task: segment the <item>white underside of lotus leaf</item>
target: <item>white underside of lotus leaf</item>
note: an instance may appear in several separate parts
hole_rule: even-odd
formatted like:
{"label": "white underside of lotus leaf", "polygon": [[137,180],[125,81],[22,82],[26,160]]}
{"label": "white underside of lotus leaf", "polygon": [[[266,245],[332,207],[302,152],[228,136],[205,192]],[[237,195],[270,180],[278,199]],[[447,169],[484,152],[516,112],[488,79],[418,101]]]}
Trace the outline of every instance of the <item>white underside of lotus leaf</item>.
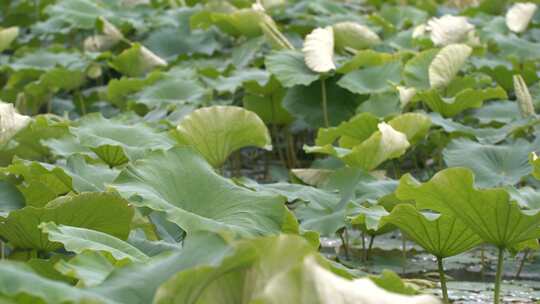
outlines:
{"label": "white underside of lotus leaf", "polygon": [[414,87],[410,87],[398,86],[397,89],[399,94],[400,102],[401,106],[404,107],[414,98],[417,92],[417,91]]}
{"label": "white underside of lotus leaf", "polygon": [[403,133],[395,130],[392,126],[388,124],[383,122],[378,124],[378,128],[382,135],[381,140],[381,146],[385,149],[390,149],[393,151],[397,151],[401,150],[406,149],[410,146],[410,144],[407,139],[407,136]]}
{"label": "white underside of lotus leaf", "polygon": [[457,74],[472,53],[472,48],[464,44],[453,44],[447,46],[440,50],[430,65],[428,71],[430,84],[432,88],[441,88],[447,86]]}
{"label": "white underside of lotus leaf", "polygon": [[335,69],[336,67],[333,60],[334,52],[334,33],[332,27],[328,27],[324,28],[318,28],[314,30],[306,36],[304,43],[303,51],[306,65],[312,70],[318,73],[325,73]]}
{"label": "white underside of lotus leaf", "polygon": [[433,18],[428,21],[426,29],[430,32],[431,39],[436,46],[445,46],[451,44],[465,42],[470,38],[470,32],[474,31],[474,26],[468,22],[467,17],[447,15],[438,18]]}
{"label": "white underside of lotus leaf", "polygon": [[335,45],[339,48],[345,48],[350,47],[354,49],[360,49],[367,48],[371,46],[375,45],[381,42],[381,40],[378,35],[369,28],[363,25],[353,22],[341,22],[334,25],[333,26],[334,35],[335,39]]}
{"label": "white underside of lotus leaf", "polygon": [[167,66],[168,64],[166,61],[151,51],[147,48],[143,46],[141,46],[140,51],[144,62],[149,66],[154,67],[163,66]]}
{"label": "white underside of lotus leaf", "polygon": [[514,32],[519,33],[524,32],[527,28],[534,15],[537,10],[537,5],[533,3],[528,2],[526,3],[517,3],[512,6],[508,11],[506,15],[506,24],[509,29]]}
{"label": "white underside of lotus leaf", "polygon": [[[303,304],[311,303],[314,304],[440,304],[440,301],[433,296],[429,295],[409,296],[401,295],[389,292],[379,287],[370,280],[366,278],[353,280],[348,280],[337,275],[320,266],[317,262],[315,257],[311,256],[306,258],[303,263],[302,268],[303,273],[301,287],[301,296],[295,298]],[[284,287],[276,281],[281,277],[276,277],[274,282],[270,281],[264,293],[277,292],[281,291],[272,289],[273,285]],[[272,304],[278,304],[273,301]]]}
{"label": "white underside of lotus leaf", "polygon": [[31,120],[31,118],[27,116],[18,114],[12,104],[6,103],[0,101],[0,146],[6,143],[21,130],[27,126]]}

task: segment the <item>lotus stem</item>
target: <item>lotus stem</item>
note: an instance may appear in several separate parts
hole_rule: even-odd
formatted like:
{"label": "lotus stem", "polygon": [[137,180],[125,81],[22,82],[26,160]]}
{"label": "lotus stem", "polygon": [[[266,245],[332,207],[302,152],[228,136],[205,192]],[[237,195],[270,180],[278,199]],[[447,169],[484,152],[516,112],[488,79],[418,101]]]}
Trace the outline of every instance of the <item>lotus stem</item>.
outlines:
{"label": "lotus stem", "polygon": [[519,279],[522,271],[524,267],[524,265],[527,259],[530,252],[530,251],[528,248],[524,253],[515,276],[516,279]]}
{"label": "lotus stem", "polygon": [[344,228],[338,233],[340,238],[342,242],[342,245],[344,249],[345,257],[348,261],[349,258],[349,251],[348,244],[347,240],[345,236],[346,232],[346,228]]}
{"label": "lotus stem", "polygon": [[402,240],[402,274],[405,274],[406,270],[407,262],[407,256],[406,239],[403,233],[401,234]]}
{"label": "lotus stem", "polygon": [[365,238],[365,233],[363,230],[361,233],[361,239],[362,247],[363,257],[362,257],[364,262],[366,261],[367,255],[366,245]]}
{"label": "lotus stem", "polygon": [[449,299],[448,294],[447,284],[444,269],[443,260],[441,257],[437,257],[438,270],[442,293],[443,297],[443,301],[445,304],[449,304],[450,303]]}
{"label": "lotus stem", "polygon": [[371,234],[369,243],[366,256],[366,260],[370,260],[371,253],[373,246],[374,240],[376,236]]}
{"label": "lotus stem", "polygon": [[325,127],[327,128],[330,126],[329,121],[327,105],[327,98],[326,85],[326,81],[323,77],[323,79],[321,79],[321,84],[322,104],[322,108],[324,120]]}
{"label": "lotus stem", "polygon": [[504,252],[504,247],[499,247],[497,267],[495,283],[494,292],[494,304],[499,304],[500,302],[500,294],[501,284],[503,273]]}

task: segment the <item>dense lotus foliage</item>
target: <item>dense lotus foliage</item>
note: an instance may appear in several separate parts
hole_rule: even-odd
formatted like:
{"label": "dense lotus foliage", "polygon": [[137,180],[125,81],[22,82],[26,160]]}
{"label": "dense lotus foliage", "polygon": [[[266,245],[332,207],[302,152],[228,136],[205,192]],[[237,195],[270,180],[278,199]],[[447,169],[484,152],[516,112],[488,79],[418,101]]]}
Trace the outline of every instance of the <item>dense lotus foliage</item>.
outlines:
{"label": "dense lotus foliage", "polygon": [[[528,288],[537,277],[540,230],[540,121],[536,113],[540,104],[540,10],[538,1],[480,0],[13,0],[0,2],[0,303],[206,304],[322,304],[533,303],[540,300],[540,286]],[[489,282],[479,301],[464,292],[460,282],[471,285]],[[529,281],[508,282],[525,272]],[[471,271],[478,274],[474,280],[462,274]],[[517,265],[516,275],[509,265]]]}

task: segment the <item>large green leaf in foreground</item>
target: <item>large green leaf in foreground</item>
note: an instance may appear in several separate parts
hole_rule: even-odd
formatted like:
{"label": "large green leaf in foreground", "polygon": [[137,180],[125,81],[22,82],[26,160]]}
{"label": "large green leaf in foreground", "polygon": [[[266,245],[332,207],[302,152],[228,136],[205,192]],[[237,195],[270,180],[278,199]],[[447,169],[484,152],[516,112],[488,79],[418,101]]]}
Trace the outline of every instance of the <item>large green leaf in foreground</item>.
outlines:
{"label": "large green leaf in foreground", "polygon": [[43,208],[28,207],[10,212],[8,216],[0,219],[0,235],[7,240],[14,246],[18,248],[43,250],[48,251],[57,249],[62,246],[58,243],[50,242],[37,226],[44,222],[48,222],[92,229],[108,234],[121,239],[126,239],[130,230],[130,225],[133,215],[133,211],[124,199],[113,193],[84,193],[79,195],[61,197],[49,203]]}
{"label": "large green leaf in foreground", "polygon": [[[242,303],[257,304],[297,303],[308,304],[339,304],[366,303],[368,299],[374,303],[439,303],[433,296],[421,296],[411,297],[390,293],[378,287],[368,279],[349,281],[350,276],[345,273],[331,267],[329,263],[317,253],[317,249],[298,236],[282,235],[275,237],[268,237],[255,240],[240,241],[235,244],[236,250],[234,254],[227,258],[219,265],[194,268],[177,274],[159,288],[155,303],[180,303],[184,304],[207,303],[234,304]],[[283,258],[285,253],[288,258]]]}
{"label": "large green leaf in foreground", "polygon": [[262,120],[254,113],[239,107],[229,106],[215,106],[197,110],[184,119],[177,128],[175,135],[180,144],[192,146],[214,167],[220,167],[226,160],[231,153],[241,148],[249,146],[254,146],[269,149],[271,146],[271,140],[268,129]]}
{"label": "large green leaf in foreground", "polygon": [[517,203],[510,200],[510,196],[504,189],[498,188],[477,190],[474,186],[474,175],[469,169],[461,168],[452,168],[441,171],[428,182],[420,184],[409,175],[403,177],[397,190],[397,196],[404,200],[415,200],[419,209],[429,209],[456,216],[485,241],[498,246],[506,248],[524,241],[540,237],[540,213],[528,211],[522,211]]}
{"label": "large green leaf in foreground", "polygon": [[284,200],[280,197],[256,192],[237,186],[231,181],[218,175],[208,163],[191,148],[175,148],[168,151],[158,151],[151,154],[146,158],[128,166],[120,175],[113,186],[126,198],[136,205],[148,207],[155,210],[166,212],[169,220],[177,224],[190,234],[196,231],[219,231],[226,230],[245,235],[256,235],[278,233],[285,224],[290,224],[286,219],[290,220],[289,214],[284,205]]}
{"label": "large green leaf in foreground", "polygon": [[409,237],[421,246],[427,251],[437,257],[442,258],[453,256],[466,251],[480,244],[482,240],[460,220],[454,216],[445,214],[440,215],[430,214],[422,214],[412,205],[404,204],[400,204],[393,209],[391,214],[383,219],[383,222],[389,222],[395,225]]}

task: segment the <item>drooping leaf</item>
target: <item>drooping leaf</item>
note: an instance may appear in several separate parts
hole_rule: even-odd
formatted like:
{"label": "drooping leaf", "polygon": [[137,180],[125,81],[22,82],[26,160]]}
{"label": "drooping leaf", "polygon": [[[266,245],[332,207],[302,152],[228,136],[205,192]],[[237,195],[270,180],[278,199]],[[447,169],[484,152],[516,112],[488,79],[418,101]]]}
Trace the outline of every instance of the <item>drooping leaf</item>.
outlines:
{"label": "drooping leaf", "polygon": [[60,224],[93,229],[125,240],[129,233],[131,220],[133,216],[133,209],[127,206],[127,202],[117,195],[109,193],[85,193],[78,195],[62,197],[51,202],[42,208],[28,207],[10,212],[7,217],[2,219],[0,223],[0,235],[17,248],[50,251],[60,248],[61,244],[48,241],[37,226],[43,222],[53,222]]}
{"label": "drooping leaf", "polygon": [[331,26],[326,28],[317,28],[307,35],[304,42],[303,50],[306,65],[313,71],[319,73],[325,73],[336,69],[334,61],[334,32]]}
{"label": "drooping leaf", "polygon": [[[350,281],[336,274],[337,270],[330,267],[327,261],[321,258],[306,241],[294,236],[280,236],[236,243],[236,253],[215,267],[202,267],[177,274],[161,287],[157,294],[156,303],[182,303],[186,304],[204,302],[231,304],[241,301],[269,304],[282,303],[369,303],[370,299],[376,298],[378,303],[439,303],[431,296],[408,297],[389,293],[378,287],[369,279]],[[288,259],[281,259],[283,251],[289,252]]]}
{"label": "drooping leaf", "polygon": [[66,250],[72,252],[79,254],[85,251],[106,252],[119,261],[124,260],[128,260],[136,262],[143,262],[148,261],[149,257],[128,243],[109,234],[90,229],[63,225],[57,225],[53,222],[44,222],[38,226],[47,236],[49,241],[63,244]]}
{"label": "drooping leaf", "polygon": [[417,98],[426,103],[430,109],[441,114],[443,117],[452,117],[468,109],[477,108],[481,107],[484,101],[495,99],[506,99],[507,97],[506,92],[500,87],[496,87],[494,88],[489,88],[476,90],[471,88],[466,89],[458,93],[453,97],[447,98],[442,96],[435,90],[430,90],[418,93]]}
{"label": "drooping leaf", "polygon": [[428,182],[420,184],[409,175],[404,176],[396,193],[400,199],[415,200],[418,209],[429,209],[453,215],[465,223],[467,227],[481,237],[483,241],[504,248],[508,248],[514,245],[540,236],[540,213],[528,211],[522,211],[516,202],[510,200],[510,195],[503,188],[498,188],[477,190],[474,186],[474,175],[470,170],[463,168],[450,168],[439,172]]}
{"label": "drooping leaf", "polygon": [[33,271],[31,267],[21,262],[3,261],[0,264],[0,295],[13,299],[18,304],[20,299],[26,303],[92,303],[119,304],[119,303],[83,289],[76,288],[66,283],[56,281],[42,277]]}
{"label": "drooping leaf", "polygon": [[452,44],[442,48],[432,61],[429,67],[429,80],[431,88],[444,88],[451,82],[460,70],[472,52],[472,48],[463,44]]}
{"label": "drooping leaf", "polygon": [[176,129],[175,137],[180,144],[194,147],[210,164],[216,168],[222,166],[232,152],[248,146],[254,146],[266,149],[271,149],[271,140],[268,129],[262,120],[254,113],[239,107],[227,106],[214,106],[205,108],[199,109],[183,119]]}
{"label": "drooping leaf", "polygon": [[104,281],[111,272],[115,269],[115,265],[106,257],[101,252],[88,251],[84,251],[68,261],[62,260],[58,261],[53,267],[64,275],[77,279],[80,286],[89,287],[98,285]]}
{"label": "drooping leaf", "polygon": [[334,33],[335,42],[335,46],[340,49],[351,48],[359,50],[371,47],[381,42],[381,40],[377,34],[367,27],[363,25],[353,22],[341,22],[332,26]]}
{"label": "drooping leaf", "polygon": [[0,131],[1,129],[0,138],[0,147],[4,145],[20,131],[26,127],[30,122],[31,118],[27,116],[19,114],[15,109],[13,104],[4,103],[0,101]]}
{"label": "drooping leaf", "polygon": [[440,215],[432,214],[424,214],[420,212],[412,205],[404,204],[400,204],[393,209],[390,215],[384,218],[382,222],[388,222],[398,227],[402,231],[407,234],[408,237],[430,253],[440,258],[444,258],[456,255],[466,251],[482,243],[482,239],[477,235],[455,216],[444,214]]}
{"label": "drooping leaf", "polygon": [[13,42],[17,37],[19,34],[19,28],[17,27],[10,27],[8,28],[0,29],[0,52],[2,52],[10,47]]}
{"label": "drooping leaf", "polygon": [[233,252],[231,247],[223,237],[216,234],[204,233],[189,236],[184,242],[184,246],[178,251],[154,257],[146,263],[140,264],[136,263],[114,270],[103,283],[95,287],[89,288],[90,291],[112,300],[116,303],[131,304],[146,304],[152,302],[157,289],[161,285],[177,272],[195,267],[201,267],[218,264],[226,257],[230,256]]}
{"label": "drooping leaf", "polygon": [[229,231],[242,235],[260,235],[276,233],[280,231],[285,222],[287,214],[282,198],[261,193],[257,193],[235,185],[230,181],[218,175],[208,163],[192,149],[186,148],[177,148],[164,152],[155,152],[143,160],[128,166],[120,175],[113,185],[124,197],[137,206],[143,206],[166,213],[169,220],[177,224],[189,234],[199,231]]}
{"label": "drooping leaf", "polygon": [[535,13],[537,9],[537,5],[533,3],[530,2],[526,3],[515,3],[508,11],[506,15],[506,24],[509,29],[514,32],[519,33],[524,32],[533,18]]}
{"label": "drooping leaf", "polygon": [[474,30],[474,25],[468,22],[467,18],[462,16],[445,15],[439,18],[433,18],[427,22],[427,28],[430,33],[430,37],[434,44],[438,46],[445,46],[457,43],[466,43],[470,39],[470,35]]}
{"label": "drooping leaf", "polygon": [[143,75],[155,68],[167,66],[167,62],[140,44],[135,43],[128,49],[123,52],[111,61],[110,65],[115,69],[127,76],[134,77]]}

